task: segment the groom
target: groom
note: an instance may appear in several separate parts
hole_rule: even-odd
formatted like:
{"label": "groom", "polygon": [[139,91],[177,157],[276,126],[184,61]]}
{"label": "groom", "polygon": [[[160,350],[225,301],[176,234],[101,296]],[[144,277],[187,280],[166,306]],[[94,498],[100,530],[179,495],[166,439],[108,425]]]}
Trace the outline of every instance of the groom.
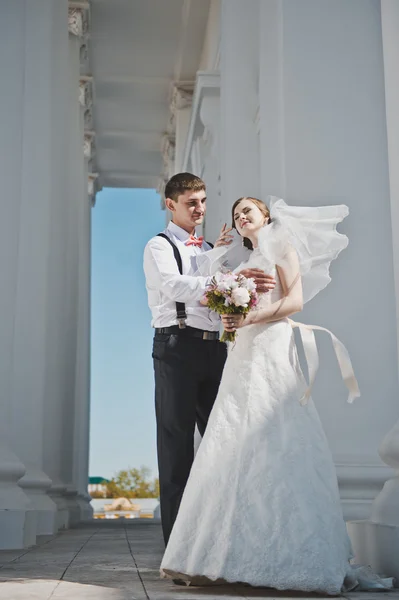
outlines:
{"label": "groom", "polygon": [[[172,219],[165,231],[148,241],[144,253],[144,268],[149,305],[152,313],[152,325],[155,329],[153,353],[155,380],[155,399],[157,426],[157,444],[160,490],[161,517],[164,539],[167,544],[178,510],[194,457],[194,437],[195,423],[203,436],[217,394],[227,353],[225,344],[219,341],[220,317],[199,302],[212,277],[194,276],[195,257],[199,254],[210,250],[211,246],[195,234],[195,228],[202,224],[206,210],[206,184],[198,177],[189,173],[179,173],[171,178],[165,187],[165,204],[172,214]],[[258,269],[247,269],[241,272],[245,276],[254,278],[259,292],[265,292],[274,288],[275,280]],[[230,243],[228,232],[224,227],[215,245],[224,245]]]}

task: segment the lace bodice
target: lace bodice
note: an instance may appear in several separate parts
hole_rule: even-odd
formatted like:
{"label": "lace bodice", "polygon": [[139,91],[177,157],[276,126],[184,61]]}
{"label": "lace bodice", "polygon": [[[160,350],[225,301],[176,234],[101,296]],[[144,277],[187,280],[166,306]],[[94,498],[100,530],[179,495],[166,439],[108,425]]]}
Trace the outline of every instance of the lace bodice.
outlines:
{"label": "lace bodice", "polygon": [[238,272],[246,268],[257,268],[261,269],[276,279],[276,285],[274,289],[267,293],[261,294],[257,308],[264,308],[277,301],[283,296],[283,292],[281,282],[275,265],[268,262],[258,249],[254,249],[251,254],[248,260],[237,267],[236,272]]}

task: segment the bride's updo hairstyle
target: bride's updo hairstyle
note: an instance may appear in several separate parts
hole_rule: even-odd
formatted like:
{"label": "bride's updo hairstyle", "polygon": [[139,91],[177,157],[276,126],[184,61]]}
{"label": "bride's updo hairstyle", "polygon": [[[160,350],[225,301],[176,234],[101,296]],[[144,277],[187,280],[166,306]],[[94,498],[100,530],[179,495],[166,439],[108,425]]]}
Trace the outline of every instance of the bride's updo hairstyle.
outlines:
{"label": "bride's updo hairstyle", "polygon": [[[236,229],[234,217],[235,210],[239,203],[244,200],[248,200],[255,204],[269,222],[270,220],[270,213],[269,209],[266,204],[262,201],[256,198],[252,197],[241,197],[233,203],[232,212],[232,228]],[[247,238],[243,237],[243,246],[251,250],[253,249],[252,242]]]}

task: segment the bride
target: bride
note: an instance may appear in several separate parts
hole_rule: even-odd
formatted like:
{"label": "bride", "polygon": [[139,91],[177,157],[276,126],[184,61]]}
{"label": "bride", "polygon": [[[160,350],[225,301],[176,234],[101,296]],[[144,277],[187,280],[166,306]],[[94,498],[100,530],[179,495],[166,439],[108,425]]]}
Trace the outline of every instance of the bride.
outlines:
{"label": "bride", "polygon": [[[277,284],[273,291],[263,295],[256,308],[246,315],[223,315],[222,320],[226,331],[237,331],[236,341],[230,348],[218,394],[206,431],[198,450],[161,566],[161,576],[181,579],[193,584],[199,575],[206,581],[239,582],[256,586],[324,593],[334,595],[358,583],[349,564],[351,548],[342,513],[334,464],[318,414],[310,396],[310,390],[317,366],[317,355],[312,328],[292,321],[288,318],[302,309],[303,304],[329,283],[329,264],[347,244],[347,238],[336,231],[336,225],[349,213],[345,206],[310,208],[289,207],[281,200],[273,200],[271,210],[260,200],[247,197],[236,201],[232,208],[233,227],[243,239],[245,247],[240,244],[246,267],[259,268],[275,276]],[[239,270],[244,266],[230,263],[237,254],[237,245],[233,248],[219,247],[204,254],[208,271],[227,267]],[[350,401],[360,395],[349,358],[343,345],[330,333],[344,379],[350,391]],[[308,387],[300,367],[292,327],[300,326],[311,381]]]}

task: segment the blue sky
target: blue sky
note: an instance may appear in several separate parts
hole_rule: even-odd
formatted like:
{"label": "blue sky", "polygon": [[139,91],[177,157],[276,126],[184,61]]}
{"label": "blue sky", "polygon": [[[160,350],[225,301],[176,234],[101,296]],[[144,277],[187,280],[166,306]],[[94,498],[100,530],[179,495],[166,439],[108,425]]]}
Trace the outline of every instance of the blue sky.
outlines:
{"label": "blue sky", "polygon": [[154,477],[157,473],[155,413],[153,396],[154,390],[151,351],[153,331],[150,325],[150,312],[148,308],[142,264],[143,249],[148,239],[165,228],[166,214],[160,207],[160,196],[153,190],[106,189],[97,194],[97,201],[92,213],[92,284],[91,405],[90,476],[110,477],[121,469],[145,465],[151,469]]}

